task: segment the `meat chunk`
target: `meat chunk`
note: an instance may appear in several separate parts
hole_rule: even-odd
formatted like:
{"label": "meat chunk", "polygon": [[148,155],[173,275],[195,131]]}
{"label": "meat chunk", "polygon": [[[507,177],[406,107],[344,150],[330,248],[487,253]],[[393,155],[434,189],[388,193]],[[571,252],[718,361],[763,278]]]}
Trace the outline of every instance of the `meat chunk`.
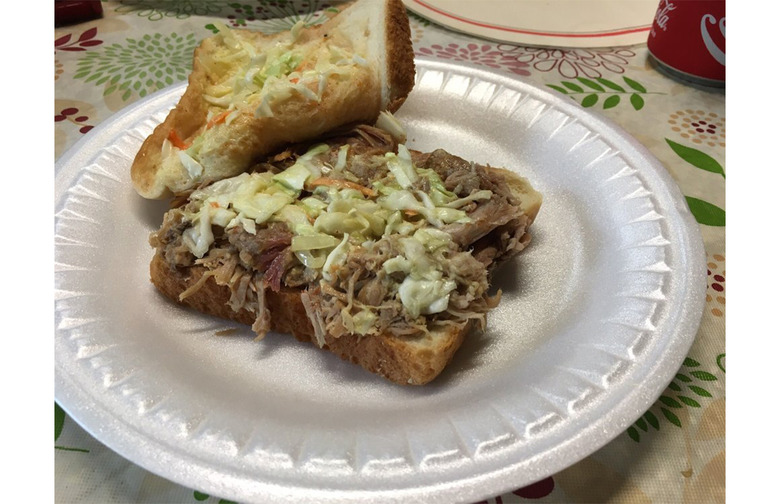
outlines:
{"label": "meat chunk", "polygon": [[152,247],[163,249],[166,261],[169,264],[173,267],[186,267],[194,264],[195,258],[183,241],[183,232],[189,225],[180,212],[167,212],[164,217],[161,228],[156,232],[151,234],[149,242]]}
{"label": "meat chunk", "polygon": [[239,251],[242,263],[247,267],[263,271],[274,258],[291,244],[293,235],[286,224],[279,222],[273,222],[266,227],[258,228],[255,234],[249,233],[240,226],[235,226],[227,231],[228,242]]}

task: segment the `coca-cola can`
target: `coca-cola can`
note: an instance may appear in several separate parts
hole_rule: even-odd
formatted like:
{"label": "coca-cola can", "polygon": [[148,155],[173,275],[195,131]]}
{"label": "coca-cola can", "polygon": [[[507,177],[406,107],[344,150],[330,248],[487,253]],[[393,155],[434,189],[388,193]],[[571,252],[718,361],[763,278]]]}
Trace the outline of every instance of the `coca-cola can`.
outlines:
{"label": "coca-cola can", "polygon": [[661,0],[648,39],[648,49],[650,54],[658,63],[661,69],[676,77],[702,85],[720,87],[725,87],[726,71],[725,0]]}

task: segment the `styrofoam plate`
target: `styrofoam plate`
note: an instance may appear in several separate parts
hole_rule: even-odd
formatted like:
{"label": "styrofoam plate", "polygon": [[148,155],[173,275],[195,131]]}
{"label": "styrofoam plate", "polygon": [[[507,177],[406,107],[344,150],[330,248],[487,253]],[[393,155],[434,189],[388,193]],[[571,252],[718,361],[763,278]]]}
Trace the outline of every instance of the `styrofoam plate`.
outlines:
{"label": "styrofoam plate", "polygon": [[655,401],[678,369],[695,337],[703,307],[706,269],[701,235],[675,183],[659,162],[621,129],[569,100],[528,83],[486,70],[418,59],[416,87],[397,116],[407,126],[410,147],[426,151],[441,148],[472,161],[510,168],[529,178],[545,199],[528,250],[497,272],[496,283],[504,292],[501,304],[489,318],[487,333],[469,338],[441,377],[425,387],[399,387],[287,335],[271,334],[258,343],[249,329],[181,308],[159,296],[149,281],[149,233],[158,227],[167,203],[142,200],[131,187],[128,168],[142,141],[173,107],[186,86],[179,84],[132,105],[90,132],[57,163],[55,205],[55,351],[56,401],[91,434],[124,457],[168,479],[208,493],[242,501],[283,502],[466,502],[496,495],[546,477],[590,454],[624,431]]}

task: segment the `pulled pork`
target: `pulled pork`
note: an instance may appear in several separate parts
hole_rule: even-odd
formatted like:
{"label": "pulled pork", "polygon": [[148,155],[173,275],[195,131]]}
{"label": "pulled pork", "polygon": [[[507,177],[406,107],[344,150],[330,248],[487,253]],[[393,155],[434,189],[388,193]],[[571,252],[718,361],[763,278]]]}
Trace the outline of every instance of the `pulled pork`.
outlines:
{"label": "pulled pork", "polygon": [[[447,190],[462,198],[488,188],[493,194],[490,199],[469,201],[462,209],[467,212],[470,222],[449,224],[441,228],[453,238],[439,258],[441,266],[457,287],[451,291],[447,309],[434,314],[414,317],[403,307],[398,290],[398,274],[389,274],[382,267],[386,260],[401,254],[398,235],[390,235],[352,249],[329,283],[324,281],[319,270],[304,266],[291,251],[292,232],[284,222],[274,222],[258,227],[254,235],[238,225],[229,229],[213,226],[214,241],[205,257],[196,258],[185,245],[183,234],[189,224],[184,214],[197,212],[196,202],[185,204],[166,213],[161,229],[150,236],[150,244],[161,252],[171,268],[186,268],[199,264],[208,270],[201,280],[181,294],[181,300],[195,293],[209,277],[231,291],[230,305],[233,310],[249,310],[257,316],[253,328],[260,338],[270,329],[270,316],[265,301],[265,289],[279,291],[285,287],[302,289],[301,298],[321,346],[326,334],[336,337],[356,332],[367,335],[388,332],[399,337],[423,334],[434,328],[476,320],[484,328],[486,312],[497,305],[501,294],[489,297],[489,275],[496,265],[517,254],[527,245],[530,238],[525,231],[529,222],[500,174],[440,150],[427,154],[411,151],[415,166],[437,172]],[[398,144],[389,133],[371,126],[360,126],[348,133],[326,139],[330,149],[320,157],[328,177],[347,180],[367,187],[388,173],[384,154],[398,151]],[[278,172],[292,164],[310,145],[289,148],[258,168]],[[357,319],[366,312],[373,314],[372,327],[367,331],[356,331]],[[341,145],[350,145],[347,167],[336,171]],[[428,193],[427,180],[421,178],[416,188]]]}
{"label": "pulled pork", "polygon": [[450,293],[448,310],[436,314],[414,317],[404,308],[398,295],[398,284],[404,278],[394,278],[383,270],[382,266],[385,261],[402,253],[398,235],[392,235],[352,251],[346,263],[331,282],[323,283],[308,292],[309,301],[318,319],[317,323],[326,333],[336,337],[355,332],[353,318],[364,309],[377,314],[377,318],[369,334],[389,333],[399,337],[412,336],[427,333],[430,329],[448,325],[460,325],[471,319],[476,319],[484,330],[486,313],[498,304],[501,295],[489,296],[488,269],[468,252],[460,251],[454,243],[442,254],[441,266],[457,284],[457,288]]}

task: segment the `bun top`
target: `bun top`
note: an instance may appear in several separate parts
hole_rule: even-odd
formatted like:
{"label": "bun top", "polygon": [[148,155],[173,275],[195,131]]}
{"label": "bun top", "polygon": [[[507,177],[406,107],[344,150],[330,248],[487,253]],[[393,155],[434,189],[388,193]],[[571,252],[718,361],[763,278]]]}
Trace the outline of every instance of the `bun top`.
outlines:
{"label": "bun top", "polygon": [[135,190],[144,197],[157,199],[186,192],[205,183],[239,174],[267,155],[288,144],[310,140],[341,126],[358,122],[373,123],[382,110],[396,111],[414,86],[414,57],[406,12],[400,0],[357,0],[321,25],[309,27],[297,23],[290,31],[272,35],[220,27],[219,33],[204,40],[195,51],[192,71],[187,89],[177,105],[143,144],[130,170]]}

